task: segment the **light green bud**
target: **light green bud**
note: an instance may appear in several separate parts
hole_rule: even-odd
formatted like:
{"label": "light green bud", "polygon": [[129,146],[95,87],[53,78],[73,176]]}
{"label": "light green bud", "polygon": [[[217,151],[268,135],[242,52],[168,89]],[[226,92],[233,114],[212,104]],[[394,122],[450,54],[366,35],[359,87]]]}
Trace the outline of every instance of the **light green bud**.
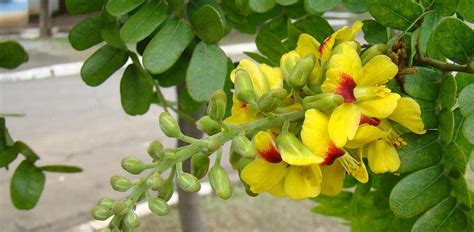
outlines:
{"label": "light green bud", "polygon": [[177,138],[178,137],[181,135],[180,127],[179,126],[175,119],[167,112],[164,112],[160,114],[159,119],[160,127],[165,134],[169,137]]}
{"label": "light green bud", "polygon": [[234,151],[233,147],[231,147],[229,158],[229,163],[233,166],[231,167],[235,170],[237,170],[237,165],[240,160],[242,157],[241,155]]}
{"label": "light green bud", "polygon": [[98,206],[100,206],[104,207],[108,209],[111,209],[114,202],[115,204],[116,200],[112,198],[108,197],[103,197],[105,198],[101,198],[97,203]]}
{"label": "light green bud", "polygon": [[209,180],[212,188],[218,197],[222,199],[229,199],[232,194],[232,186],[229,178],[227,174],[223,168],[218,164],[215,164],[211,169],[209,173]]}
{"label": "light green bud", "polygon": [[259,98],[257,103],[260,111],[263,112],[270,112],[274,110],[281,105],[282,101],[286,99],[287,97],[287,91],[284,89],[274,89],[264,94]]}
{"label": "light green bud", "polygon": [[132,174],[136,174],[135,175],[139,174],[145,170],[146,169],[146,165],[140,160],[132,157],[129,157],[122,159],[121,164],[122,168],[126,171]]}
{"label": "light green bud", "polygon": [[364,65],[368,63],[372,58],[378,55],[383,55],[387,53],[387,45],[385,44],[376,44],[378,45],[374,45],[364,51],[361,56],[362,65]]}
{"label": "light green bud", "polygon": [[96,207],[92,208],[91,213],[92,217],[97,220],[101,220],[102,221],[107,219],[113,215],[112,211],[109,210],[111,209],[108,209],[102,206],[94,206]]}
{"label": "light green bud", "polygon": [[196,153],[198,154],[193,155],[191,159],[191,174],[195,176],[196,178],[201,179],[206,176],[207,172],[208,172],[210,160],[207,154],[200,153]]}
{"label": "light green bud", "polygon": [[294,89],[300,89],[305,86],[308,81],[310,75],[312,71],[314,64],[314,57],[312,56],[306,56],[298,61],[296,65],[293,69],[289,77],[289,85]]}
{"label": "light green bud", "polygon": [[165,184],[165,180],[161,177],[159,173],[156,173],[151,176],[151,177],[147,179],[147,183],[153,191],[157,191]]}
{"label": "light green bud", "polygon": [[124,192],[128,191],[133,185],[133,183],[128,179],[125,177],[116,175],[111,177],[110,182],[113,189],[117,191]]}
{"label": "light green bud", "polygon": [[237,153],[244,157],[249,158],[253,158],[256,156],[257,152],[251,141],[244,135],[239,135],[232,140],[232,146]]}
{"label": "light green bud", "polygon": [[343,103],[344,100],[343,97],[337,94],[331,93],[324,93],[322,94],[315,95],[311,96],[308,96],[303,99],[303,105],[306,110],[311,109],[317,109],[327,114],[329,114],[338,106]]}
{"label": "light green bud", "polygon": [[158,197],[162,199],[167,202],[170,200],[173,195],[174,191],[174,175],[170,175],[163,186],[159,189],[159,192]]}
{"label": "light green bud", "polygon": [[113,205],[112,207],[112,211],[114,215],[120,216],[124,215],[128,212],[129,208],[129,205],[122,201],[116,201]]}
{"label": "light green bud", "polygon": [[196,123],[197,128],[202,131],[209,135],[213,135],[220,132],[221,131],[221,127],[220,123],[212,119],[208,116],[203,116],[205,117],[200,118]]}
{"label": "light green bud", "polygon": [[216,90],[211,97],[211,98],[208,105],[207,112],[208,116],[212,119],[216,121],[221,121],[224,117],[226,111],[227,99],[226,93],[222,90]]}
{"label": "light green bud", "polygon": [[140,220],[137,214],[136,215],[133,211],[129,211],[124,218],[124,221],[125,225],[131,228],[137,228],[141,225]]}
{"label": "light green bud", "polygon": [[168,204],[162,199],[158,198],[151,197],[149,198],[148,199],[148,205],[150,210],[154,213],[159,216],[164,216],[169,214],[170,210],[170,208]]}
{"label": "light green bud", "polygon": [[184,172],[180,172],[177,176],[177,183],[180,188],[187,192],[197,192],[200,190],[201,186],[201,185],[198,179],[194,176],[188,173]]}
{"label": "light green bud", "polygon": [[150,156],[151,157],[155,160],[159,160],[163,159],[164,155],[164,147],[160,141],[156,140],[154,141],[152,141],[149,145],[147,151]]}
{"label": "light green bud", "polygon": [[246,102],[248,103],[254,101],[255,97],[253,86],[251,79],[249,75],[246,71],[240,69],[236,71],[234,83],[235,87],[235,92],[236,96],[239,101]]}

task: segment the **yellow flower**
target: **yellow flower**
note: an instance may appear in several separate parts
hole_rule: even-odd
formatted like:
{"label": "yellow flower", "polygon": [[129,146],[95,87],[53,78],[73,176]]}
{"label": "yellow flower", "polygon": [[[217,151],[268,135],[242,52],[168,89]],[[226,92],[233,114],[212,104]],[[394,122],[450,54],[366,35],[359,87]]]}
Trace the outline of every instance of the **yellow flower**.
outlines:
{"label": "yellow flower", "polygon": [[275,143],[274,137],[270,132],[259,131],[254,138],[254,144],[258,153],[258,158],[250,163],[242,170],[241,175],[242,180],[250,186],[250,190],[255,193],[260,193],[267,192],[275,196],[283,197],[287,197],[294,200],[300,200],[318,196],[321,190],[321,171],[317,163],[306,163],[300,166],[289,164],[282,160],[293,160],[300,155],[290,154],[284,152],[280,152]]}

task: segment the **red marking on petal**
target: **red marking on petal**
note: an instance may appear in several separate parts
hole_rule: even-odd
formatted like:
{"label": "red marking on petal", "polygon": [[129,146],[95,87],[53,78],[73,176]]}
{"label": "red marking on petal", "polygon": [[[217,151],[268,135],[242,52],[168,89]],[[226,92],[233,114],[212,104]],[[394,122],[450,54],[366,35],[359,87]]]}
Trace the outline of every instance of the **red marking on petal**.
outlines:
{"label": "red marking on petal", "polygon": [[278,163],[282,161],[281,155],[277,148],[272,144],[270,144],[268,148],[265,150],[259,150],[258,152],[261,158],[262,158],[271,163]]}
{"label": "red marking on petal", "polygon": [[356,102],[356,99],[354,95],[354,91],[353,91],[356,86],[355,82],[351,76],[345,73],[341,73],[340,75],[340,79],[339,86],[336,91],[336,93],[340,95],[344,98],[344,102],[347,103],[352,103]]}
{"label": "red marking on petal", "polygon": [[240,103],[240,108],[243,109],[243,108],[247,108],[248,104],[243,102]]}
{"label": "red marking on petal", "polygon": [[324,48],[327,44],[327,43],[331,38],[332,34],[331,36],[327,37],[320,46],[319,45],[318,51],[321,57],[322,57],[324,52]]}
{"label": "red marking on petal", "polygon": [[381,120],[375,117],[369,117],[365,115],[361,115],[361,116],[360,120],[359,125],[368,124],[368,125],[377,126],[379,125]]}
{"label": "red marking on petal", "polygon": [[345,154],[345,152],[344,150],[337,147],[333,144],[329,144],[328,148],[325,155],[324,160],[320,165],[321,166],[330,165],[339,157]]}

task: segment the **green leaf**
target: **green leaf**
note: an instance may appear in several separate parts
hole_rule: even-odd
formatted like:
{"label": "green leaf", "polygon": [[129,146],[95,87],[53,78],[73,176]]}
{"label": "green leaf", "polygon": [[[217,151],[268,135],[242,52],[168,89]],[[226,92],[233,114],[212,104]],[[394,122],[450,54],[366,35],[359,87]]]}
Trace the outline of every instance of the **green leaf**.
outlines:
{"label": "green leaf", "polygon": [[416,67],[417,71],[413,74],[407,75],[405,79],[404,88],[407,94],[415,98],[430,101],[438,100],[440,84],[442,77],[439,73],[433,70],[427,68],[421,67]]}
{"label": "green leaf", "polygon": [[436,164],[440,161],[441,157],[441,147],[437,140],[438,138],[438,132],[428,132],[424,135],[418,135],[410,133],[409,134],[405,134],[401,137],[406,141],[407,145],[398,150],[399,155],[401,163],[399,171],[401,174],[413,172]]}
{"label": "green leaf", "polygon": [[186,86],[191,97],[195,100],[200,102],[204,101],[208,101],[213,92],[224,87],[227,70],[227,58],[224,52],[216,45],[208,45],[201,41],[195,48],[186,74]]}
{"label": "green leaf", "polygon": [[430,8],[428,9],[435,10],[445,16],[449,16],[453,15],[456,11],[459,3],[459,0],[422,0],[422,4],[426,7],[430,6]]}
{"label": "green leaf", "polygon": [[473,83],[474,83],[474,74],[466,73],[462,72],[458,72],[455,77],[457,88],[457,92],[458,94],[467,86]]}
{"label": "green leaf", "polygon": [[173,65],[179,58],[185,49],[191,42],[193,39],[194,35],[190,27],[185,22],[173,19],[166,23],[162,29],[156,34],[145,50],[143,57],[143,61],[145,68],[154,74],[162,73],[172,67]]}
{"label": "green leaf", "polygon": [[454,110],[455,122],[455,129],[453,135],[453,141],[455,141],[460,147],[462,149],[466,159],[467,161],[474,147],[464,136],[462,132],[462,127],[464,123],[465,119],[461,114],[459,109]]}
{"label": "green leaf", "polygon": [[201,40],[209,44],[215,43],[221,39],[224,35],[224,23],[217,9],[210,5],[206,4],[198,9],[190,18],[190,22],[195,32]]}
{"label": "green leaf", "polygon": [[0,68],[13,69],[24,63],[28,61],[28,55],[24,49],[21,45],[14,41],[3,41],[5,42],[0,42]]}
{"label": "green leaf", "polygon": [[184,90],[179,94],[178,100],[179,108],[185,112],[192,114],[198,112],[202,107],[203,103],[198,102],[193,99],[189,94],[189,91],[186,86],[185,86]]}
{"label": "green leaf", "polygon": [[44,166],[38,167],[40,170],[48,172],[69,173],[79,173],[83,171],[82,168],[76,166],[60,165],[46,165]]}
{"label": "green leaf", "polygon": [[18,153],[15,148],[11,147],[6,147],[2,149],[0,149],[0,168],[6,167],[11,163],[18,157]]}
{"label": "green leaf", "polygon": [[374,20],[364,20],[363,28],[362,29],[364,33],[364,39],[370,44],[383,44],[388,42],[388,35],[387,28],[376,21]]}
{"label": "green leaf", "polygon": [[387,1],[385,0],[366,0],[370,14],[374,17],[376,21],[385,26],[401,30],[406,30],[423,12],[422,7],[414,2],[410,0]]}
{"label": "green leaf", "polygon": [[440,140],[442,144],[446,144],[450,143],[451,140],[453,135],[454,129],[454,115],[452,111],[450,110],[444,110],[440,113],[439,120],[439,126]]}
{"label": "green leaf", "polygon": [[354,13],[358,14],[366,12],[368,10],[366,0],[342,0],[342,4],[344,7],[345,8],[351,12]]}
{"label": "green leaf", "polygon": [[466,180],[463,176],[459,176],[459,178],[449,178],[452,187],[454,196],[457,198],[460,204],[463,208],[471,209],[472,207],[472,201],[471,196],[469,192],[469,188],[467,184]]}
{"label": "green leaf", "polygon": [[445,75],[442,79],[439,94],[439,100],[438,100],[440,104],[442,109],[450,109],[455,105],[456,101],[457,87],[455,78],[451,75]]}
{"label": "green leaf", "polygon": [[460,64],[466,64],[470,60],[474,53],[474,31],[467,25],[460,20],[455,18],[447,18],[442,20],[436,28],[433,33],[433,37],[435,44],[438,48],[441,53],[445,56],[451,60],[456,62]]}
{"label": "green leaf", "polygon": [[117,21],[115,19],[111,22],[102,22],[101,36],[104,41],[110,46],[118,49],[122,49],[126,48],[126,47],[125,43],[121,40],[120,33],[120,26],[119,26]]}
{"label": "green leaf", "polygon": [[452,142],[447,145],[442,147],[443,159],[443,164],[450,169],[457,170],[458,173],[461,173],[461,175],[464,175],[465,171],[466,171],[467,163],[463,150],[459,147],[459,145],[454,142]]}
{"label": "green leaf", "polygon": [[317,15],[310,15],[297,22],[295,25],[297,28],[312,36],[318,40],[318,41],[322,42],[329,36],[334,33],[334,30],[330,25],[327,20]]}
{"label": "green leaf", "polygon": [[177,85],[181,82],[185,80],[187,68],[188,68],[189,63],[191,54],[187,55],[186,51],[173,66],[165,72],[157,75],[153,75],[153,77],[159,81],[159,85],[163,87],[169,87]]}
{"label": "green leaf", "polygon": [[465,20],[471,22],[471,23],[474,22],[474,0],[459,0],[458,12],[462,15]]}
{"label": "green leaf", "polygon": [[255,12],[260,13],[264,13],[270,10],[276,5],[276,1],[274,0],[248,0],[248,4],[251,9]]}
{"label": "green leaf", "polygon": [[321,195],[317,197],[312,199],[314,201],[320,204],[312,209],[313,212],[327,216],[337,217],[342,218],[346,220],[351,220],[351,201],[353,194],[349,192],[344,191],[339,194],[335,196],[331,196]]}
{"label": "green leaf", "polygon": [[121,103],[124,110],[127,114],[132,115],[141,115],[145,114],[149,110],[153,97],[153,88],[152,84],[148,81],[142,72],[134,65],[130,64],[126,69],[123,75],[122,79],[120,83]]}
{"label": "green leaf", "polygon": [[45,181],[45,177],[44,173],[30,162],[24,159],[20,164],[15,171],[11,179],[10,191],[10,195],[12,200],[13,205],[18,209],[23,210],[29,210],[35,207],[40,197],[44,187]]}
{"label": "green leaf", "polygon": [[152,33],[161,24],[165,21],[168,16],[168,9],[164,4],[157,1],[150,1],[145,4],[134,14],[127,20],[120,31],[120,35],[123,41],[133,43],[138,42],[144,39]]}
{"label": "green leaf", "polygon": [[101,10],[104,4],[105,0],[66,0],[65,3],[67,9],[70,14],[84,14],[99,11]]}
{"label": "green leaf", "polygon": [[456,198],[452,197],[448,197],[431,209],[429,210],[417,220],[413,227],[412,232],[439,231],[448,232],[452,232],[467,231],[468,225],[467,219],[464,213],[457,206]]}
{"label": "green leaf", "polygon": [[[434,12],[431,13],[429,13],[424,16],[423,21],[420,27],[420,36],[418,40],[418,42],[420,50],[419,52],[424,55],[427,55],[428,51],[428,46],[434,47],[429,43],[433,43],[431,37],[432,37],[432,33],[434,29],[442,18],[438,13]],[[437,48],[433,48],[431,49],[435,49]]]}
{"label": "green leaf", "polygon": [[474,114],[469,114],[471,115],[467,116],[463,124],[462,131],[464,136],[468,141],[469,143],[474,144]]}
{"label": "green leaf", "polygon": [[133,10],[142,4],[145,0],[107,0],[106,9],[111,15],[118,16],[125,14]]}
{"label": "green leaf", "polygon": [[279,5],[288,6],[294,4],[298,2],[298,0],[276,0],[276,1]]}
{"label": "green leaf", "polygon": [[244,54],[245,54],[256,61],[256,62],[261,63],[268,64],[266,65],[273,66],[277,66],[277,63],[274,62],[269,60],[269,59],[257,53],[251,52],[249,52],[245,51]]}
{"label": "green leaf", "polygon": [[81,69],[81,78],[87,85],[92,86],[97,86],[105,82],[108,78],[125,64],[128,58],[127,53],[123,50],[118,49],[105,45],[98,50],[87,59]]}
{"label": "green leaf", "polygon": [[103,41],[100,33],[101,29],[101,16],[97,15],[96,16],[92,16],[85,19],[74,26],[69,33],[68,38],[71,45],[74,49],[80,51],[85,50]]}
{"label": "green leaf", "polygon": [[426,101],[418,99],[415,99],[416,101],[420,106],[421,112],[421,116],[426,130],[427,129],[433,129],[438,128],[439,123],[438,110],[438,104],[435,102]]}
{"label": "green leaf", "polygon": [[165,1],[169,4],[168,5],[173,11],[178,18],[183,18],[185,2],[184,0],[167,0]]}
{"label": "green leaf", "polygon": [[39,157],[28,145],[21,141],[16,141],[13,145],[13,149],[14,149],[16,153],[21,153],[25,158],[27,160],[32,163],[37,162],[35,161],[39,160]]}
{"label": "green leaf", "polygon": [[438,165],[415,172],[402,179],[392,190],[389,201],[391,209],[396,216],[404,219],[416,216],[428,210],[450,194],[451,190],[450,184],[444,173],[444,168],[440,165]]}
{"label": "green leaf", "polygon": [[461,112],[464,116],[465,116],[469,115],[474,112],[474,104],[472,104],[472,99],[474,99],[474,84],[471,84],[462,89],[462,90],[459,95],[458,102]]}
{"label": "green leaf", "polygon": [[334,8],[341,3],[341,0],[305,0],[304,2],[306,11],[311,14],[319,14],[317,13],[328,11]]}
{"label": "green leaf", "polygon": [[280,57],[284,54],[290,50],[281,42],[281,41],[275,34],[265,31],[261,30],[257,35],[255,42],[258,49],[262,54],[268,57],[271,61],[275,63],[279,63]]}

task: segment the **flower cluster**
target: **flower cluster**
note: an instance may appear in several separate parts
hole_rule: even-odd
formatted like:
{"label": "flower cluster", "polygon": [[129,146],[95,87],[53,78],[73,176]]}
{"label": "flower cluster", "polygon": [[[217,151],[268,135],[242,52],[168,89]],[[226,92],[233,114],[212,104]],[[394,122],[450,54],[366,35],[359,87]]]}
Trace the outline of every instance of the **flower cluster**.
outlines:
{"label": "flower cluster", "polygon": [[[240,160],[244,165],[239,165],[241,178],[253,194],[267,192],[273,195],[298,200],[316,196],[320,194],[335,195],[342,191],[344,178],[347,173],[364,184],[370,178],[364,162],[365,157],[371,170],[374,174],[389,172],[396,173],[400,165],[400,160],[396,150],[406,144],[399,134],[409,131],[419,134],[425,133],[419,105],[413,99],[393,92],[386,84],[398,74],[398,66],[378,49],[368,49],[360,55],[360,46],[354,39],[362,26],[362,22],[356,21],[352,28],[344,27],[332,34],[321,43],[308,34],[300,34],[296,49],[281,56],[280,67],[271,67],[265,64],[258,64],[248,59],[243,59],[231,74],[231,79],[235,85],[235,93],[233,97],[232,115],[224,121],[229,124],[244,124],[266,117],[277,117],[281,113],[305,110],[305,116],[302,122],[288,122],[281,128],[274,128],[256,133],[251,142],[257,156],[248,161],[249,151],[239,153],[244,157],[232,158],[233,164]],[[235,146],[233,150],[244,150]]]}

